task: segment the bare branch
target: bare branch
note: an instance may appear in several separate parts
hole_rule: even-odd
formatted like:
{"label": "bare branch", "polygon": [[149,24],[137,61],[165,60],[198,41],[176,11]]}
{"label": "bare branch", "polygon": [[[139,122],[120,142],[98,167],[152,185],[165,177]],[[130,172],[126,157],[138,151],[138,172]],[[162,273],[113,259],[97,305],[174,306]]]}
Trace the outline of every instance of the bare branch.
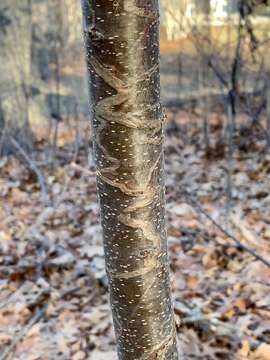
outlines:
{"label": "bare branch", "polygon": [[42,317],[45,313],[47,306],[48,305],[43,305],[43,307],[39,309],[37,309],[33,316],[29,321],[26,326],[22,328],[20,332],[14,337],[10,345],[4,350],[0,356],[0,360],[5,360],[15,349],[17,345],[27,334],[31,329]]}
{"label": "bare branch", "polygon": [[11,142],[16,149],[17,149],[24,159],[28,164],[30,168],[36,175],[40,185],[41,189],[42,197],[42,201],[45,203],[47,203],[49,198],[46,181],[43,175],[40,170],[37,166],[33,159],[32,160],[29,156],[17,141],[12,137],[11,138]]}
{"label": "bare branch", "polygon": [[207,219],[211,221],[213,225],[217,228],[225,235],[236,243],[239,248],[247,252],[251,255],[257,260],[261,261],[264,265],[270,268],[270,261],[257,253],[256,251],[249,247],[244,244],[233,235],[226,230],[211,217],[201,206],[198,201],[193,198],[190,194],[185,193],[184,195],[189,203],[191,204],[198,213],[202,213]]}

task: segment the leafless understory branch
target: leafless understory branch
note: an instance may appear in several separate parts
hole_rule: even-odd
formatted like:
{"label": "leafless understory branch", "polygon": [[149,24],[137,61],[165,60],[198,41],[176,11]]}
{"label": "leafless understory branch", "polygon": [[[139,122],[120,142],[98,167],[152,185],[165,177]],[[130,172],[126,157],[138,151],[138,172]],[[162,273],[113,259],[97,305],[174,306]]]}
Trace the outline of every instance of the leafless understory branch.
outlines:
{"label": "leafless understory branch", "polygon": [[5,360],[15,349],[17,345],[27,334],[36,323],[42,318],[45,313],[47,307],[48,306],[44,305],[42,307],[37,309],[33,316],[30,319],[26,325],[21,330],[13,339],[11,343],[0,355],[0,360]]}
{"label": "leafless understory branch", "polygon": [[232,240],[236,243],[237,247],[253,256],[256,260],[258,260],[263,263],[263,264],[269,268],[270,268],[270,261],[256,252],[255,250],[244,244],[238,239],[233,235],[225,229],[218,223],[208,214],[194,197],[190,195],[185,193],[184,195],[187,201],[197,212],[202,214],[219,230],[227,237]]}
{"label": "leafless understory branch", "polygon": [[34,160],[30,158],[30,157],[17,141],[12,137],[11,140],[10,138],[12,144],[15,148],[21,155],[28,165],[30,169],[34,172],[39,182],[41,190],[42,198],[42,202],[47,203],[49,198],[47,186],[45,178],[41,171],[38,167]]}

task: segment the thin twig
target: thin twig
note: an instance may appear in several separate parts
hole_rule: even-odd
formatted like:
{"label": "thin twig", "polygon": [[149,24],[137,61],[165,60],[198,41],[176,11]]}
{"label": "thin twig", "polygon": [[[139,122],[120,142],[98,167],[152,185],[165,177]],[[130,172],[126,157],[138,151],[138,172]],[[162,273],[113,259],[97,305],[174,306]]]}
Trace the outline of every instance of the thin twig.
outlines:
{"label": "thin twig", "polygon": [[63,202],[65,199],[66,194],[67,196],[67,190],[69,185],[70,179],[67,178],[67,174],[65,172],[65,181],[62,192],[61,192],[56,200],[56,202],[52,204],[53,205],[48,207],[48,206],[43,208],[41,212],[34,221],[33,221],[31,226],[24,230],[20,232],[18,236],[22,240],[26,240],[29,235],[31,234],[32,238],[37,238],[38,231],[38,227],[39,229],[54,213]]}
{"label": "thin twig", "polygon": [[227,176],[226,183],[226,227],[228,227],[228,221],[231,209],[232,203],[232,185],[233,163],[234,145],[235,123],[235,115],[231,104],[229,101],[228,108],[228,121],[227,130],[228,144],[227,165],[228,166],[226,174]]}
{"label": "thin twig", "polygon": [[36,175],[39,182],[41,189],[43,203],[47,203],[48,199],[48,194],[46,181],[43,175],[40,170],[37,166],[36,164],[29,156],[17,141],[12,137],[11,138],[11,142],[13,145],[19,152],[28,164],[30,168]]}
{"label": "thin twig", "polygon": [[23,339],[34,325],[41,319],[45,312],[47,307],[46,303],[42,308],[37,309],[35,313],[28,322],[25,327],[23,327],[19,333],[13,339],[10,345],[4,350],[0,356],[0,360],[5,360],[7,357],[9,355],[14,351],[18,343],[19,342]]}
{"label": "thin twig", "polygon": [[270,268],[270,261],[257,253],[257,252],[244,244],[233,235],[226,230],[211,217],[201,206],[197,201],[188,194],[185,194],[188,202],[199,212],[203,214],[207,219],[211,221],[213,225],[217,228],[225,235],[236,243],[238,247],[247,252],[255,258],[260,261],[266,266]]}
{"label": "thin twig", "polygon": [[197,307],[193,308],[184,303],[185,302],[175,301],[174,304],[174,311],[176,315],[176,320],[178,316],[180,317],[179,326],[180,328],[187,325],[192,327],[196,330],[202,330],[205,335],[209,335],[214,334],[218,336],[228,336],[233,337],[239,340],[242,339],[243,335],[236,326],[232,325],[220,320],[219,319],[220,314],[217,313],[205,314]]}
{"label": "thin twig", "polygon": [[95,172],[90,170],[89,169],[82,166],[74,162],[72,162],[71,161],[70,166],[73,168],[86,175],[90,176],[94,176],[95,174]]}

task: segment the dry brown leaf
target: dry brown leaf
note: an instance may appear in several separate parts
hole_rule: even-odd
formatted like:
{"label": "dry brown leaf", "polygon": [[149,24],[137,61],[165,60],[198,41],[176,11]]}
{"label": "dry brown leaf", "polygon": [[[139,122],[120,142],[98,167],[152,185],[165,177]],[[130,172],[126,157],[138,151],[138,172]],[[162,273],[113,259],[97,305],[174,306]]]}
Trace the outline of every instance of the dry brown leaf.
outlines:
{"label": "dry brown leaf", "polygon": [[246,309],[246,300],[241,298],[239,298],[234,302],[234,306],[238,308],[241,312],[244,312]]}
{"label": "dry brown leaf", "polygon": [[85,352],[81,351],[76,352],[72,357],[72,360],[82,360],[86,359],[86,355]]}
{"label": "dry brown leaf", "polygon": [[242,343],[242,345],[239,351],[239,355],[244,357],[248,356],[248,355],[250,351],[250,345],[248,341],[246,340],[245,339]]}
{"label": "dry brown leaf", "polygon": [[203,265],[205,269],[209,269],[213,268],[217,266],[217,260],[215,256],[215,252],[213,251],[209,251],[203,256],[202,261]]}
{"label": "dry brown leaf", "polygon": [[260,360],[269,360],[270,358],[270,344],[262,343],[257,349],[254,353],[253,355],[253,359]]}
{"label": "dry brown leaf", "polygon": [[196,289],[198,285],[199,281],[199,278],[195,275],[191,276],[189,276],[187,280],[187,286],[191,289]]}
{"label": "dry brown leaf", "polygon": [[96,350],[90,353],[90,360],[117,360],[117,357],[116,352],[111,351],[109,352],[104,352],[97,350]]}

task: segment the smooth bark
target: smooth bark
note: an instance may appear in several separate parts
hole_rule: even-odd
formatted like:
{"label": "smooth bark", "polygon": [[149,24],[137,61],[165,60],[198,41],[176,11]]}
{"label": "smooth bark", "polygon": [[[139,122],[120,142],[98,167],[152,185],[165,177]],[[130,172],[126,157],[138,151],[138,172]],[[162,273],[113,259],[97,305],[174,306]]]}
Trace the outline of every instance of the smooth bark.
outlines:
{"label": "smooth bark", "polygon": [[110,287],[111,304],[118,348],[119,359],[167,359],[178,359],[176,348],[174,318],[171,300],[165,223],[164,218],[164,176],[163,172],[162,127],[164,116],[160,101],[159,56],[159,13],[157,0],[83,0],[84,29],[89,77],[94,153],[97,171],[97,181],[101,210],[101,218],[103,230],[106,266]]}

